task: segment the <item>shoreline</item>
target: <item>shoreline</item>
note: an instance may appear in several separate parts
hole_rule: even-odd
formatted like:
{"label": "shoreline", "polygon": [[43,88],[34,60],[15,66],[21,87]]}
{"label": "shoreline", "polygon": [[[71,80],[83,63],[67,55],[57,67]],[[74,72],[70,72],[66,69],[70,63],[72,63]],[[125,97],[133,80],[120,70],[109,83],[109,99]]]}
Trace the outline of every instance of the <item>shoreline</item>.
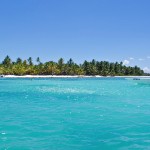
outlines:
{"label": "shoreline", "polygon": [[25,75],[21,76],[15,75],[1,75],[0,77],[3,78],[150,78],[150,76],[101,76],[97,75],[93,76],[77,75],[72,76],[70,75]]}

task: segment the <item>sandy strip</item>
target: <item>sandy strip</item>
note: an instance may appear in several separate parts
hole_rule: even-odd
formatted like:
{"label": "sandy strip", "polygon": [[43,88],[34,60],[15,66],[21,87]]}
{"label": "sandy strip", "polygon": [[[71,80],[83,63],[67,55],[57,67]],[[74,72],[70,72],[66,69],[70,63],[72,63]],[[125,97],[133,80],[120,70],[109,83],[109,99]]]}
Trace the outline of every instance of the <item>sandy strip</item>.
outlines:
{"label": "sandy strip", "polygon": [[[89,76],[77,75],[73,76],[69,75],[71,76],[67,75],[26,75],[22,76],[10,75],[4,75],[0,77],[9,78],[100,78],[104,76],[95,75],[97,76]],[[150,76],[114,76],[114,78],[150,78]],[[108,76],[106,77],[110,78],[113,76]]]}
{"label": "sandy strip", "polygon": [[96,77],[103,77],[101,76],[85,76],[77,75],[73,76],[69,75],[71,76],[67,75],[26,75],[22,76],[10,75],[5,75],[2,77],[7,78],[80,78],[87,77],[85,78]]}

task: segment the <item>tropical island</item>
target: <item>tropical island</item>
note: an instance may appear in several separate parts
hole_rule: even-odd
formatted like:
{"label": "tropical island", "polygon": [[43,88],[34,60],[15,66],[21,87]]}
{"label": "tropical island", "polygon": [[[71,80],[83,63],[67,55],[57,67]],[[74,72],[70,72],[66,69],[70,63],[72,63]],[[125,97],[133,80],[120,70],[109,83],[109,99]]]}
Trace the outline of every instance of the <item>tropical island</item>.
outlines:
{"label": "tropical island", "polygon": [[93,59],[92,61],[87,61],[85,60],[82,64],[78,64],[74,62],[71,58],[65,63],[63,58],[59,58],[58,62],[51,61],[45,62],[41,62],[39,56],[36,60],[36,63],[33,63],[33,59],[30,57],[26,60],[21,60],[23,59],[19,58],[18,57],[16,61],[12,61],[8,54],[0,64],[0,74],[3,75],[16,75],[20,76],[27,75],[83,75],[92,76],[96,75],[105,76],[141,76],[146,75],[142,69],[140,67],[136,66],[132,67],[123,65],[123,62],[115,62],[101,61],[97,61]]}

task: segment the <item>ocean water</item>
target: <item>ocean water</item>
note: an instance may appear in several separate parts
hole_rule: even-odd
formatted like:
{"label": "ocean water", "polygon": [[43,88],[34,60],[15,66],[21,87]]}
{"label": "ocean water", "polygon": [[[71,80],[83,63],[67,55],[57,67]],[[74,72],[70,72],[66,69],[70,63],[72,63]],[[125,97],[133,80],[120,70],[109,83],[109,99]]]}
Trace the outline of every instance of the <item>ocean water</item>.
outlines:
{"label": "ocean water", "polygon": [[88,78],[84,79],[74,78],[70,79],[0,79],[0,150],[119,150],[132,150],[136,149],[141,150],[150,150],[150,84],[143,84],[136,81],[116,78]]}

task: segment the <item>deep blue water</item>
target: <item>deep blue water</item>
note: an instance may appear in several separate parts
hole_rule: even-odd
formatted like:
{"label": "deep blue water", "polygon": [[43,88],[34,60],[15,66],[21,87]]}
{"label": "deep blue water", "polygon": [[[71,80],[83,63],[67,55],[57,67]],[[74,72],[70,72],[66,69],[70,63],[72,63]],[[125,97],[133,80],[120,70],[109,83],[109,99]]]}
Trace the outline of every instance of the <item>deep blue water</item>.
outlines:
{"label": "deep blue water", "polygon": [[142,84],[132,80],[109,78],[92,78],[80,79],[78,78],[74,79],[68,78],[70,79],[0,79],[0,150],[114,150],[118,149],[125,150],[129,149],[150,150],[150,84]]}

